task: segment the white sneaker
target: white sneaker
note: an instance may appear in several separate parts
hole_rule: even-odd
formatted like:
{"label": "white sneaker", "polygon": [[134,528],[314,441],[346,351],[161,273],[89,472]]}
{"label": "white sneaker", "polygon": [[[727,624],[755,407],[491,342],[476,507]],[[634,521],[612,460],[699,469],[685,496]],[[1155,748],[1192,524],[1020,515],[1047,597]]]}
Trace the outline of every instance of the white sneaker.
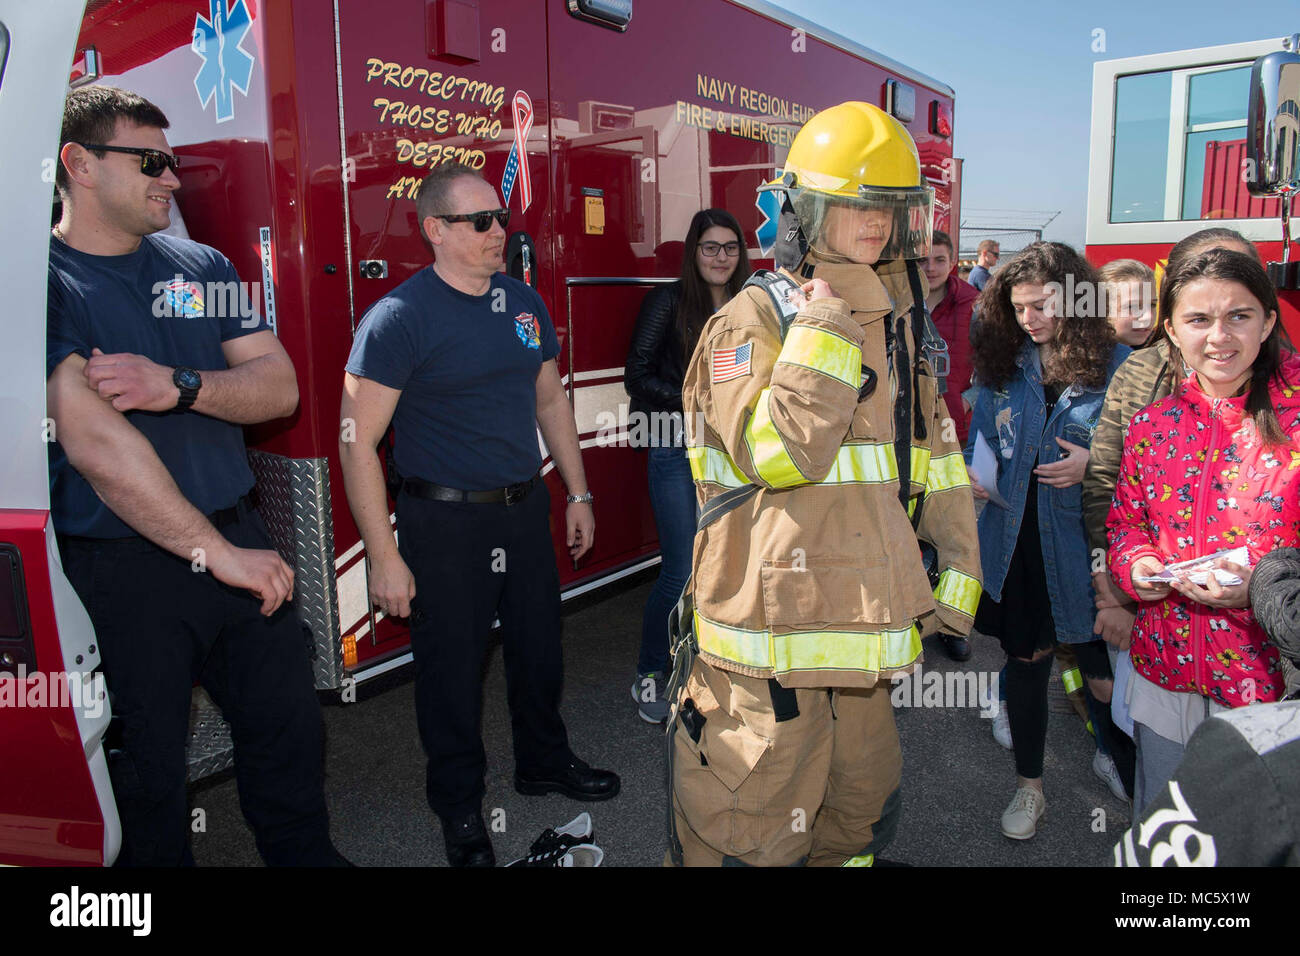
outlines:
{"label": "white sneaker", "polygon": [[1006,702],[1001,702],[997,713],[992,720],[992,731],[995,741],[1004,748],[1009,750],[1013,749],[1013,745],[1010,728]]}
{"label": "white sneaker", "polygon": [[1018,788],[1010,804],[1001,819],[1001,828],[1004,835],[1012,839],[1025,840],[1032,838],[1036,833],[1037,824],[1045,817],[1045,800],[1043,794],[1035,788],[1023,787]]}
{"label": "white sneaker", "polygon": [[570,848],[554,865],[558,867],[600,867],[603,861],[603,850],[594,844],[580,844]]}
{"label": "white sneaker", "polygon": [[1093,772],[1105,782],[1114,796],[1121,801],[1128,801],[1128,796],[1125,790],[1121,779],[1111,757],[1098,749],[1095,753],[1092,763]]}

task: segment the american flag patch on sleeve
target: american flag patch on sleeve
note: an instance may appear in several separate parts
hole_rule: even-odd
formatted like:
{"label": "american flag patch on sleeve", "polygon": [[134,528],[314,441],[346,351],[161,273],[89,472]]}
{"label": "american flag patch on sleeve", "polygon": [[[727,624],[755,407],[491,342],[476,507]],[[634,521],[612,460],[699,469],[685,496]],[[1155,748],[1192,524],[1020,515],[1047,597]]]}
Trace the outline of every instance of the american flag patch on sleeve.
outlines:
{"label": "american flag patch on sleeve", "polygon": [[711,350],[711,384],[717,384],[751,374],[751,357],[752,343],[733,348]]}

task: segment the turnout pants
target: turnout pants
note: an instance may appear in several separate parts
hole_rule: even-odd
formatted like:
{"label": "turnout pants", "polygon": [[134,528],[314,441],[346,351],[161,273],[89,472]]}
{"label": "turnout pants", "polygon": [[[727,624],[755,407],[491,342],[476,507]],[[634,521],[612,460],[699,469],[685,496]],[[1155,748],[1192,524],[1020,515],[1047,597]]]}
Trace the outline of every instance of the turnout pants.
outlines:
{"label": "turnout pants", "polygon": [[[60,538],[63,568],[93,622],[114,716],[108,742],[109,767],[124,836],[118,865],[177,866],[190,861],[185,759],[194,682],[202,683],[231,726],[240,805],[268,865],[334,865],[339,861],[329,840],[323,785],[323,727],[310,664],[308,640],[289,603],[268,619],[260,613],[261,601],[246,591],[231,588],[144,539]],[[240,518],[220,530],[236,547],[273,549],[259,515],[242,508]]]}
{"label": "turnout pants", "polygon": [[430,806],[445,822],[478,811],[483,797],[486,759],[481,737],[483,671],[491,626],[498,615],[502,626],[508,702],[511,714],[516,769],[526,772],[544,771],[565,764],[571,756],[559,709],[562,675],[559,583],[549,529],[550,497],[544,483],[539,481],[524,500],[515,504],[447,502],[400,494],[397,504],[398,548],[416,580],[416,595],[412,607],[411,630],[418,729],[427,758],[426,793]]}
{"label": "turnout pants", "polygon": [[900,787],[902,759],[887,682],[868,691],[824,688],[785,690],[770,682],[720,670],[697,658],[680,698],[673,743],[672,807],[685,865],[823,866],[868,865],[892,838],[901,808]]}

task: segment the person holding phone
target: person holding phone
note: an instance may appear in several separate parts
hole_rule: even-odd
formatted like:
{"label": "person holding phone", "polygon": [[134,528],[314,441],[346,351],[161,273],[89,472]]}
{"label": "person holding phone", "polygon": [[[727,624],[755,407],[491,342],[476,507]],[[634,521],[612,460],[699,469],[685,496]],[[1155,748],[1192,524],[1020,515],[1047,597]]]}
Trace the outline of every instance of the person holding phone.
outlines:
{"label": "person holding phone", "polygon": [[1218,248],[1180,260],[1164,277],[1159,310],[1175,362],[1185,365],[1187,376],[1171,395],[1144,408],[1128,425],[1113,504],[1108,518],[1109,568],[1115,583],[1140,603],[1130,647],[1135,676],[1127,695],[1138,741],[1135,808],[1140,813],[1171,776],[1193,731],[1209,714],[1254,703],[1276,701],[1286,690],[1277,648],[1268,642],[1249,605],[1251,566],[1219,560],[1213,563],[1239,581],[1225,584],[1211,574],[1202,586],[1181,575],[1170,581],[1151,581],[1169,565],[1245,545],[1251,565],[1275,547],[1294,546],[1300,538],[1300,421],[1300,358],[1282,352],[1276,293],[1263,268],[1249,255]]}

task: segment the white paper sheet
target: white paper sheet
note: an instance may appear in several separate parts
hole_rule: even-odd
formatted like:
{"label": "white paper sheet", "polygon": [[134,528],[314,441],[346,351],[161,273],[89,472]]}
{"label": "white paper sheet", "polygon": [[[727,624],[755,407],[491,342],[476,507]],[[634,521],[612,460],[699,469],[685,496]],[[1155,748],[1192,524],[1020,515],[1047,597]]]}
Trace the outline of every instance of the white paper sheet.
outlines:
{"label": "white paper sheet", "polygon": [[975,479],[988,493],[990,502],[1004,508],[1009,508],[1009,504],[999,493],[997,487],[997,474],[998,466],[996,454],[992,446],[982,432],[977,432],[973,450],[971,469],[975,475]]}

